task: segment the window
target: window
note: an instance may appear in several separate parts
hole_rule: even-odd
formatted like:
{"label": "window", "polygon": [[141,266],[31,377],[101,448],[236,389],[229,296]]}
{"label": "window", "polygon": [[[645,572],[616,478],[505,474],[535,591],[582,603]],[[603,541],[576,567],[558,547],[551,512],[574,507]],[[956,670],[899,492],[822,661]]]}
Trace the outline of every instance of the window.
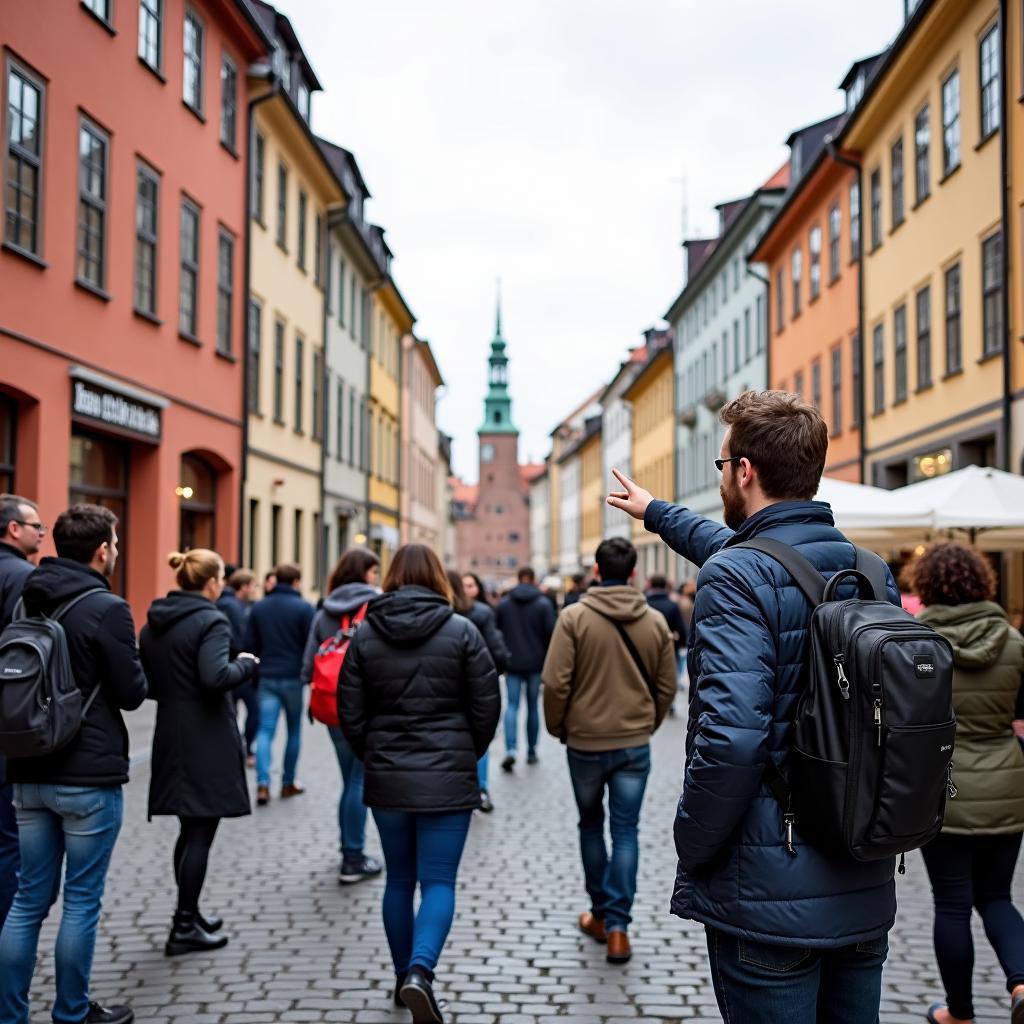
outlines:
{"label": "window", "polygon": [[323,363],[322,353],[314,349],[312,361],[312,412],[313,416],[312,433],[313,440],[322,440],[324,435],[324,411],[323,402],[324,396]]}
{"label": "window", "polygon": [[983,335],[983,358],[1002,351],[1004,330],[1003,315],[1002,233],[998,231],[982,242]]}
{"label": "window", "polygon": [[301,270],[306,270],[306,225],[308,200],[305,192],[300,190],[298,196],[297,225],[297,265]]}
{"label": "window", "polygon": [[[314,225],[315,230],[314,237],[314,281],[317,286],[321,286],[324,282],[322,251],[323,244],[322,231],[322,220],[318,212],[315,216]],[[329,293],[326,300],[329,308]]]}
{"label": "window", "polygon": [[195,339],[198,332],[198,301],[200,217],[200,210],[187,199],[183,199],[181,209],[180,252],[179,323],[179,331],[189,338]]}
{"label": "window", "polygon": [[802,370],[796,372],[794,379],[794,393],[802,398],[804,391],[804,374]]}
{"label": "window", "polygon": [[185,103],[195,111],[201,114],[203,107],[203,62],[204,28],[197,15],[192,10],[186,10],[184,23],[183,99]]}
{"label": "window", "polygon": [[744,312],[744,363],[749,363],[752,357],[751,311],[749,307]]}
{"label": "window", "polygon": [[926,286],[917,293],[915,302],[916,322],[917,370],[917,389],[921,390],[928,387],[932,384],[931,340],[931,302],[930,287]]}
{"label": "window", "polygon": [[762,295],[758,295],[756,301],[756,348],[757,354],[763,353],[766,346],[767,321],[765,311],[765,297]]}
{"label": "window", "polygon": [[948,269],[944,274],[945,296],[945,330],[946,376],[962,371],[961,303],[961,274],[960,265],[956,264]]}
{"label": "window", "polygon": [[850,186],[849,192],[850,214],[850,255],[851,261],[859,259],[861,252],[861,192],[860,183],[857,179]]}
{"label": "window", "polygon": [[279,563],[280,559],[280,545],[281,519],[282,507],[278,505],[272,505],[271,510],[271,564],[276,567]]}
{"label": "window", "polygon": [[284,420],[283,402],[285,326],[280,320],[275,320],[275,327],[273,397],[273,418],[276,423],[283,424]]}
{"label": "window", "polygon": [[136,210],[136,237],[134,279],[134,309],[153,317],[156,313],[157,239],[158,225],[158,202],[159,180],[156,174],[148,168],[140,164],[137,169]]}
{"label": "window", "polygon": [[738,319],[733,322],[733,372],[738,374],[741,364],[740,333],[740,324]]}
{"label": "window", "polygon": [[833,436],[838,435],[842,432],[843,419],[842,414],[842,347],[838,346],[831,351],[831,432]]}
{"label": "window", "polygon": [[218,295],[217,318],[217,351],[222,354],[230,355],[232,351],[233,292],[234,276],[234,257],[235,239],[229,232],[222,228],[219,233],[218,242]]}
{"label": "window", "polygon": [[261,225],[264,221],[265,161],[265,138],[257,132],[254,136],[253,172],[252,193],[252,208],[250,213]]}
{"label": "window", "polygon": [[254,567],[257,563],[258,541],[259,503],[258,499],[249,499],[248,522],[249,545],[248,552],[248,564]]}
{"label": "window", "polygon": [[15,489],[15,480],[17,405],[13,401],[0,397],[0,487],[3,493],[12,493]]}
{"label": "window", "polygon": [[876,168],[872,173],[870,178],[871,222],[871,246],[873,251],[881,245],[882,235],[882,223],[881,210],[882,196],[881,173],[880,168]]}
{"label": "window", "polygon": [[851,415],[851,426],[856,427],[860,426],[861,416],[861,408],[863,400],[862,385],[862,367],[863,355],[861,338],[859,332],[855,332],[852,338],[851,351],[852,406]]}
{"label": "window", "polygon": [[345,292],[346,270],[346,261],[343,259],[339,259],[339,278],[338,299],[337,320],[339,325],[345,327]]}
{"label": "window", "polygon": [[873,337],[873,410],[876,414],[884,411],[885,405],[885,379],[884,324],[879,324],[874,327]]}
{"label": "window", "polygon": [[82,0],[83,6],[94,14],[105,23],[110,24],[111,18],[111,4],[112,0]]}
{"label": "window", "polygon": [[236,152],[238,75],[236,66],[229,56],[224,55],[222,59],[221,72],[221,110],[220,141],[232,152]]}
{"label": "window", "polygon": [[297,105],[300,113],[307,122],[310,120],[311,112],[311,105],[310,101],[311,97],[310,91],[305,82],[300,82],[298,86],[297,95]]}
{"label": "window", "polygon": [[[354,466],[356,462],[355,432],[356,428],[356,411],[355,392],[354,388],[350,388],[349,393],[348,445],[348,454],[347,459],[349,466]],[[362,445],[360,445],[359,453],[359,467],[362,468]],[[361,399],[360,404],[360,416],[364,415],[362,408],[363,403]],[[362,432],[362,425],[360,429]]]}
{"label": "window", "polygon": [[140,0],[139,9],[139,24],[138,55],[142,61],[158,72],[162,70],[163,60],[163,0]]}
{"label": "window", "polygon": [[107,199],[108,136],[91,124],[83,120],[80,124],[79,139],[79,198],[77,252],[77,278],[101,290],[105,286],[105,254]]}
{"label": "window", "polygon": [[335,408],[336,430],[336,458],[339,463],[343,461],[344,431],[345,385],[343,380],[339,378],[336,388],[336,403]]}
{"label": "window", "polygon": [[908,389],[907,327],[906,306],[902,305],[894,311],[894,403],[898,404],[906,400]]}
{"label": "window", "polygon": [[277,210],[276,242],[283,249],[287,250],[287,202],[288,170],[282,162],[278,167]]}
{"label": "window", "polygon": [[891,147],[891,226],[893,230],[904,222],[905,217],[904,212],[904,180],[903,141],[902,137]]}
{"label": "window", "polygon": [[930,169],[929,165],[930,151],[930,107],[926,104],[919,112],[915,119],[915,202],[919,204],[930,194]]}
{"label": "window", "polygon": [[304,368],[304,342],[302,338],[297,336],[295,340],[295,379],[294,402],[294,415],[293,424],[295,432],[301,433],[303,429]]}
{"label": "window", "polygon": [[981,138],[985,140],[998,130],[1000,121],[999,41],[997,23],[983,36],[979,44],[980,112]]}
{"label": "window", "polygon": [[840,265],[840,251],[841,217],[839,203],[835,202],[830,208],[828,217],[829,231],[829,280],[834,283],[839,277],[841,272]]}
{"label": "window", "polygon": [[256,299],[250,299],[249,306],[247,356],[248,362],[248,411],[260,413],[260,369],[262,322],[262,306]]}
{"label": "window", "polygon": [[822,393],[822,383],[821,362],[820,358],[813,361],[811,371],[811,402],[817,409],[821,409]]}
{"label": "window", "polygon": [[943,152],[943,174],[948,175],[960,165],[960,86],[959,71],[955,69],[943,83],[942,88]]}
{"label": "window", "polygon": [[793,251],[791,258],[792,296],[792,315],[794,319],[799,316],[801,311],[802,254],[802,250],[798,248]]}
{"label": "window", "polygon": [[785,329],[784,304],[784,271],[781,267],[777,270],[776,277],[775,302],[776,302],[776,333],[780,333]]}
{"label": "window", "polygon": [[302,565],[302,543],[303,521],[303,511],[299,509],[295,509],[293,513],[293,538],[292,555],[294,563]]}
{"label": "window", "polygon": [[39,224],[41,187],[44,85],[19,66],[12,62],[8,64],[7,88],[7,151],[5,241],[24,251],[38,256],[41,251]]}
{"label": "window", "polygon": [[202,459],[195,455],[188,454],[181,457],[179,480],[187,498],[182,497],[179,506],[179,551],[186,551],[196,548],[214,548],[216,544],[215,529],[217,476],[214,470]]}
{"label": "window", "polygon": [[811,230],[809,236],[809,251],[810,255],[809,264],[809,271],[810,301],[814,301],[820,296],[821,286],[821,255],[822,235],[820,226],[816,225]]}

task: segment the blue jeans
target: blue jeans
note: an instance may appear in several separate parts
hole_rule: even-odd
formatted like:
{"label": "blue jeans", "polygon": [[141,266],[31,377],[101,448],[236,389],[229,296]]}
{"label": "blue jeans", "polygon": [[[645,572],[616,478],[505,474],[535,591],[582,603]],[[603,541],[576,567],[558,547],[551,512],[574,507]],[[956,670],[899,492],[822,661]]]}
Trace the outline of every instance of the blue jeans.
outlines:
{"label": "blue jeans", "polygon": [[[472,815],[470,811],[447,813],[410,813],[374,809],[374,816],[380,836],[387,870],[383,906],[383,919],[396,974],[403,977],[412,966],[422,968],[431,978],[454,919],[456,878]],[[420,886],[421,898],[418,912],[414,912],[414,899],[417,882]]]}
{"label": "blue jeans", "polygon": [[0,929],[1,931],[18,886],[18,872],[20,860],[16,813],[12,802],[13,792],[12,784],[3,782],[0,786]]}
{"label": "blue jeans", "polygon": [[250,681],[242,684],[233,691],[233,695],[236,705],[240,702],[245,706],[246,714],[244,729],[244,737],[247,756],[251,755],[258,730],[260,717],[259,708],[259,696],[257,686]]}
{"label": "blue jeans", "polygon": [[522,688],[526,687],[527,713],[527,736],[528,752],[534,752],[538,743],[540,726],[539,705],[539,697],[542,679],[540,674],[520,675],[510,673],[506,675],[507,703],[504,722],[505,728],[506,750],[509,755],[515,755],[517,748],[518,724],[519,708]]}
{"label": "blue jeans", "polygon": [[284,755],[282,786],[294,783],[301,742],[301,726],[303,710],[303,685],[298,679],[261,679],[258,687],[259,703],[259,727],[256,744],[257,776],[258,785],[270,786],[271,750],[280,712],[284,711],[287,729],[287,738]]}
{"label": "blue jeans", "polygon": [[489,751],[481,757],[478,762],[478,777],[479,787],[482,792],[489,791]]}
{"label": "blue jeans", "polygon": [[59,1024],[80,1024],[89,1013],[89,981],[107,871],[123,817],[123,793],[121,787],[85,787],[18,783],[13,787],[22,863],[17,894],[0,936],[0,1024],[27,1024],[29,1017],[29,991],[35,965],[40,927],[60,892],[61,868],[66,858],[63,911],[55,946],[56,997],[51,1015]]}
{"label": "blue jeans", "polygon": [[356,756],[340,728],[336,726],[329,726],[328,730],[335,748],[343,783],[338,809],[340,844],[343,860],[358,859],[364,854],[367,810],[363,803],[364,781],[364,765]]}
{"label": "blue jeans", "polygon": [[[649,745],[603,752],[567,751],[570,776],[579,813],[579,836],[586,886],[594,916],[604,922],[607,929],[626,930],[631,920],[631,908],[635,897],[638,862],[638,823],[651,763]],[[612,845],[610,857],[606,846],[604,830],[604,798],[606,787],[608,792],[608,812]]]}
{"label": "blue jeans", "polygon": [[744,939],[707,927],[706,931],[713,984],[724,1024],[829,1024],[878,1024],[883,967],[888,949],[888,936],[835,949],[812,949],[790,946],[768,945]]}

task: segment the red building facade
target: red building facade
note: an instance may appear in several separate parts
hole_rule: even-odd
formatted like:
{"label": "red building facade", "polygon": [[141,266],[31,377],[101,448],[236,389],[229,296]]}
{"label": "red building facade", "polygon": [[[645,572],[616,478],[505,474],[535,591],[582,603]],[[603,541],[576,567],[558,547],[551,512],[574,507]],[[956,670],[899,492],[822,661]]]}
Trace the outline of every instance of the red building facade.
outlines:
{"label": "red building facade", "polygon": [[244,425],[247,131],[246,70],[270,45],[242,0],[142,0],[136,3],[86,0],[47,5],[45,18],[35,3],[0,3],[5,219],[0,264],[0,486],[37,500],[48,524],[70,502],[89,499],[112,507],[121,519],[122,561],[113,585],[130,600],[137,616],[171,582],[165,554],[182,546],[213,546],[232,562],[237,556]]}

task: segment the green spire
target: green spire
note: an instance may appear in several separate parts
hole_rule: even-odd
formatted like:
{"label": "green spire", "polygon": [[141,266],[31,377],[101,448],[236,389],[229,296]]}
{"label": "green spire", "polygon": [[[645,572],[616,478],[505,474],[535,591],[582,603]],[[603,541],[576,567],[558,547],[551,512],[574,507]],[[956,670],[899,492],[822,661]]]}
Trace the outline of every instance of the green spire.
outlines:
{"label": "green spire", "polygon": [[496,320],[495,335],[491,343],[491,353],[489,359],[488,393],[485,402],[485,421],[478,434],[518,434],[512,422],[511,411],[511,397],[508,392],[508,358],[506,354],[506,343],[502,335],[500,283],[499,279],[496,309]]}

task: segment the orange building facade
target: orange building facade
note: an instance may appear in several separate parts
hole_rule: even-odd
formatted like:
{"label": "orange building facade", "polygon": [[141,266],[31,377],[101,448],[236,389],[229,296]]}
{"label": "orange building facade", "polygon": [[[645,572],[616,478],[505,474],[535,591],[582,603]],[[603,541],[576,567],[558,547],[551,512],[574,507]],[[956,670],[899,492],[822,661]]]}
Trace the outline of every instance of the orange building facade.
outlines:
{"label": "orange building facade", "polygon": [[[819,407],[829,426],[830,438],[826,475],[861,483],[860,437],[861,397],[861,349],[859,337],[859,282],[858,235],[851,228],[851,206],[855,213],[859,201],[857,172],[823,150],[805,177],[784,202],[750,258],[769,267],[769,385],[775,389],[799,393]],[[794,277],[794,266],[803,270]]]}
{"label": "orange building facade", "polygon": [[238,558],[241,479],[243,473],[247,143],[246,70],[270,45],[242,0],[167,0],[163,3],[82,2],[53,5],[44,19],[34,4],[0,4],[0,50],[4,61],[0,115],[4,122],[6,215],[0,266],[0,485],[36,500],[48,524],[72,501],[96,501],[114,508],[121,521],[121,560],[113,585],[130,600],[136,616],[171,583],[165,555],[182,546],[212,546],[231,562]]}

